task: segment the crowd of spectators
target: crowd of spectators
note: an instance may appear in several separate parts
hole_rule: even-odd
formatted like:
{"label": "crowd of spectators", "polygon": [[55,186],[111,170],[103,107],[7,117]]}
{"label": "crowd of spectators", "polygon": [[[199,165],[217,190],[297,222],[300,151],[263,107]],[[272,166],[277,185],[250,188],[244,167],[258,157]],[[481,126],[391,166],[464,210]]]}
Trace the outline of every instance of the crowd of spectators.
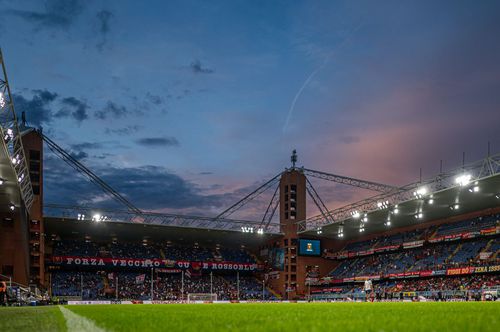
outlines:
{"label": "crowd of spectators", "polygon": [[[58,271],[52,273],[52,295],[58,297],[80,297],[84,300],[101,300],[105,299],[112,300],[116,299],[125,300],[151,300],[151,274],[139,272],[108,272],[104,271],[94,272],[72,272]],[[199,276],[184,277],[179,273],[154,273],[153,278],[153,300],[172,301],[187,300],[188,294],[217,294],[217,300],[238,300],[238,282],[239,284],[239,300],[261,300],[263,295],[262,283],[258,282],[253,275],[240,274],[238,281],[236,276],[232,275],[213,274],[205,273]],[[264,292],[264,300],[274,299],[274,295],[265,287]],[[118,288],[118,296],[116,291]]]}
{"label": "crowd of spectators", "polygon": [[464,232],[470,232],[477,231],[481,229],[492,227],[499,224],[500,218],[500,213],[495,215],[485,216],[453,223],[445,224],[440,225],[437,229],[435,236],[449,235]]}
{"label": "crowd of spectators", "polygon": [[[401,245],[405,242],[408,242],[422,240],[427,240],[441,236],[464,233],[462,232],[475,232],[500,225],[500,213],[492,215],[474,218],[452,223],[447,223],[404,232],[400,232],[390,235],[382,235],[366,240],[351,242],[346,244],[346,246],[340,251],[356,252],[369,250],[392,245]],[[336,251],[326,250],[324,251],[333,253]]]}
{"label": "crowd of spectators", "polygon": [[[484,275],[452,276],[448,276],[425,278],[394,280],[374,281],[373,285],[375,294],[378,299],[385,299],[395,297],[399,299],[402,293],[415,292],[435,293],[436,296],[438,292],[442,293],[450,291],[460,291],[465,293],[470,292],[479,292],[482,290],[500,286],[500,276],[497,274],[486,274]],[[333,287],[337,294],[365,295],[363,288],[363,283],[357,283],[353,284],[346,284]],[[313,288],[313,294],[319,292],[323,287]],[[327,291],[331,290],[332,288],[326,288]]]}
{"label": "crowd of spectators", "polygon": [[245,249],[219,248],[213,248],[201,247],[197,245],[189,246],[184,246],[172,244],[145,243],[96,243],[88,240],[84,241],[72,240],[55,240],[53,246],[53,256],[60,256],[104,257],[122,258],[167,259],[175,260],[196,261],[204,262],[209,261],[222,261],[244,263],[255,263],[254,259]]}
{"label": "crowd of spectators", "polygon": [[104,288],[103,278],[101,273],[89,272],[69,272],[62,271],[55,273],[51,273],[52,295],[57,297],[62,296],[82,297],[82,299],[93,299],[99,297],[101,293],[100,293]]}
{"label": "crowd of spectators", "polygon": [[[376,253],[364,256],[357,256],[343,260],[330,274],[334,277],[341,278],[372,274],[383,275],[412,271],[437,270],[471,265],[500,264],[500,240],[497,235],[493,237],[481,237],[473,239],[441,242],[437,243],[430,242],[420,243],[420,247],[414,248],[401,249],[392,252]],[[394,245],[401,245],[406,242],[431,239],[447,235],[460,234],[467,232],[476,232],[500,225],[500,215],[495,214],[452,223],[447,223],[422,229],[388,235],[379,236],[371,239],[348,243],[342,251],[356,252]],[[482,251],[489,254],[489,257],[479,257]]]}
{"label": "crowd of spectators", "polygon": [[[493,238],[484,238],[472,240],[465,242],[446,242],[433,245],[395,252],[372,255],[343,260],[329,275],[338,278],[343,278],[364,275],[385,275],[393,273],[428,270],[440,270],[450,268],[461,267],[471,265],[500,264],[498,252],[499,237]],[[481,259],[480,254],[484,250],[490,252],[495,249],[490,258],[485,260]]]}

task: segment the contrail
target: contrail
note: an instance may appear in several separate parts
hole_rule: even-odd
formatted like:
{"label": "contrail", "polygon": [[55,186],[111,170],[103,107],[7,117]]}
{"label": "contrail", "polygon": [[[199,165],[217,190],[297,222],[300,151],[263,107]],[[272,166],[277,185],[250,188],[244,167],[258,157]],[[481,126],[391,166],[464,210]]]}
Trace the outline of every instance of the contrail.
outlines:
{"label": "contrail", "polygon": [[300,96],[305,88],[309,83],[314,76],[327,64],[329,57],[330,56],[327,56],[324,62],[309,75],[300,88],[294,97],[287,115],[285,123],[283,127],[283,132],[285,132],[288,127],[289,122],[297,101]]}
{"label": "contrail", "polygon": [[308,76],[299,89],[295,95],[290,106],[286,119],[285,123],[282,130],[283,134],[287,130],[289,123],[297,101],[301,95],[303,91],[307,86],[312,79],[322,68],[326,66],[331,57],[350,41],[350,37],[358,30],[360,29],[362,25],[357,26],[344,40],[337,48],[328,54],[322,64],[318,67]]}

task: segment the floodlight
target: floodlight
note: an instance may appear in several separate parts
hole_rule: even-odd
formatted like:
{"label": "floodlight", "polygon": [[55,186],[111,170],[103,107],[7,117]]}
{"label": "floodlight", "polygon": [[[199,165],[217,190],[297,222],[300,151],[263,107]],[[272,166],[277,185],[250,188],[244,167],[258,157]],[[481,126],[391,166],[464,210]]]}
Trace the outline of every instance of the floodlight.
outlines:
{"label": "floodlight", "polygon": [[352,214],[352,217],[356,219],[360,217],[362,215],[358,212],[360,211],[354,211],[350,214]]}
{"label": "floodlight", "polygon": [[377,207],[380,209],[384,209],[389,207],[389,201],[387,200],[388,201],[383,201],[377,202]]}
{"label": "floodlight", "polygon": [[463,186],[467,185],[470,181],[471,179],[471,175],[469,174],[465,174],[458,176],[455,180],[455,182],[461,186]]}
{"label": "floodlight", "polygon": [[259,228],[258,230],[257,228],[257,233],[262,235],[263,233],[264,235],[264,229],[263,228]]}
{"label": "floodlight", "polygon": [[428,200],[428,203],[432,205],[434,202],[434,198],[433,200],[432,198]]}
{"label": "floodlight", "polygon": [[5,106],[5,100],[4,96],[2,92],[0,92],[0,108],[6,107]]}
{"label": "floodlight", "polygon": [[15,210],[15,205],[14,204],[10,204],[9,207],[10,210],[13,211]]}
{"label": "floodlight", "polygon": [[317,228],[317,233],[318,235],[322,234],[322,228],[320,227]]}
{"label": "floodlight", "polygon": [[470,188],[469,187],[469,192],[474,193],[475,193],[479,192],[479,188],[480,190],[479,186],[476,185],[474,186]]}
{"label": "floodlight", "polygon": [[2,178],[0,178],[0,185],[3,185],[5,182],[6,181]]}
{"label": "floodlight", "polygon": [[390,226],[391,225],[391,221],[389,220],[383,224],[386,226]]}
{"label": "floodlight", "polygon": [[92,221],[98,222],[101,221],[101,215],[99,214],[94,214],[92,217]]}
{"label": "floodlight", "polygon": [[421,198],[427,194],[428,190],[426,187],[421,187],[419,188],[413,193],[415,197],[420,198]]}
{"label": "floodlight", "polygon": [[14,137],[14,133],[12,129],[8,128],[5,133],[4,137],[4,141],[7,143]]}

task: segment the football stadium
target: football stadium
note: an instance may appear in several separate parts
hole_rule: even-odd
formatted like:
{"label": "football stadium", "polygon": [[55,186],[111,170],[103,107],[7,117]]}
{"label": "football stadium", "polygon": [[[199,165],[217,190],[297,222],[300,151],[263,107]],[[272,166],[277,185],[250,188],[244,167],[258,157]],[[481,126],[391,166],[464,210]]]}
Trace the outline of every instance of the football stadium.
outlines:
{"label": "football stadium", "polygon": [[[398,35],[397,28],[389,33],[360,9],[373,5],[359,3],[359,9],[309,1],[288,4],[243,2],[204,4],[204,15],[191,12],[193,4],[176,4],[174,12],[186,12],[200,20],[194,28],[181,22],[165,38],[175,40],[178,52],[198,52],[210,60],[210,52],[220,52],[220,48],[206,45],[195,36],[217,30],[224,37],[242,35],[246,25],[280,36],[275,9],[288,18],[303,14],[308,28],[344,31],[329,54],[316,46],[332,42],[322,34],[322,44],[306,34],[290,43],[313,57],[320,56],[316,66],[297,83],[284,127],[275,128],[271,115],[265,120],[261,114],[235,121],[229,113],[197,114],[199,108],[211,109],[210,102],[220,106],[214,97],[191,97],[227,85],[239,87],[224,92],[227,103],[252,103],[253,92],[241,97],[238,89],[251,89],[247,83],[236,82],[223,71],[196,59],[189,65],[164,69],[173,75],[189,75],[189,89],[179,79],[162,92],[142,94],[140,84],[155,85],[151,72],[161,72],[165,64],[148,55],[136,66],[136,57],[127,53],[158,38],[153,34],[129,45],[130,25],[120,28],[120,19],[138,10],[138,20],[170,27],[157,14],[122,2],[123,8],[113,7],[112,2],[94,15],[96,5],[79,1],[46,1],[45,5],[7,4],[5,29],[18,25],[28,31],[25,40],[13,37],[0,38],[0,331],[498,331],[500,327],[500,49],[492,36],[500,32],[498,5],[484,2],[484,9],[458,3],[441,25],[427,27],[425,33],[447,30],[446,39],[463,37],[456,24],[467,20],[469,41],[485,56],[477,63],[488,64],[488,76],[478,71],[435,89],[437,97],[454,99],[453,103],[432,100],[419,86],[411,97],[402,97],[402,106],[424,100],[431,112],[395,109],[381,117],[383,131],[371,131],[366,123],[377,122],[368,112],[360,122],[360,130],[340,128],[350,122],[343,113],[300,115],[298,101],[321,90],[333,62],[379,61],[375,45],[369,44],[362,53],[355,44],[366,35],[378,41],[376,34]],[[404,14],[408,20],[395,19],[393,24],[414,31],[410,18],[417,27],[428,9],[393,9],[389,15],[373,9],[373,16],[389,18]],[[255,70],[270,71],[268,55],[241,58],[230,51],[225,56]],[[345,133],[337,151],[331,141],[320,141],[320,122]],[[453,44],[457,63],[440,63],[458,71],[460,52],[466,65],[475,55],[466,42]],[[459,112],[460,121],[443,112],[444,121],[436,122],[434,107],[468,107],[471,105],[481,110]],[[265,136],[268,129],[280,132],[280,149],[273,149]],[[40,42],[38,38],[58,49],[25,51]],[[184,134],[169,135],[167,117],[177,117],[174,127]],[[341,26],[316,20],[328,11]],[[437,145],[449,151],[434,168]],[[406,139],[417,134],[414,124],[402,125],[429,116],[417,132],[422,136]],[[240,143],[240,131],[250,128],[251,142]],[[369,109],[376,103],[373,92],[366,90]],[[99,23],[92,31],[84,21],[87,16]],[[108,83],[97,82],[103,70],[103,75],[114,75]],[[46,81],[35,79],[38,62],[44,69],[39,69]],[[125,85],[125,77],[137,77],[137,84]],[[219,14],[238,18],[236,21],[215,19]],[[387,121],[400,118],[394,132]],[[130,96],[129,106],[114,93]],[[352,90],[363,82],[344,82]],[[76,88],[85,98],[74,97],[69,94]],[[257,96],[275,98],[258,88]],[[75,69],[63,56],[84,67]],[[360,104],[357,95],[346,109]],[[166,11],[165,5],[156,3],[155,10]],[[347,121],[337,128],[329,121]],[[355,52],[347,61],[341,53]],[[427,40],[430,51],[439,47]],[[395,101],[382,102],[389,110]],[[164,52],[156,43],[150,49]],[[472,81],[473,87],[456,81]],[[268,81],[269,89],[281,90]],[[398,90],[401,82],[399,78],[394,83]]]}

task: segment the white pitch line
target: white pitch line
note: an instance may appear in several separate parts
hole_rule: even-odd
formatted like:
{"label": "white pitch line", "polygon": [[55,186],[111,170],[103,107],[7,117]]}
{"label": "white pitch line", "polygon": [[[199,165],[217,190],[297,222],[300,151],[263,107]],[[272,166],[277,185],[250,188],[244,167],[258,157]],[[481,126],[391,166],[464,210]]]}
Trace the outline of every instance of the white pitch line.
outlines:
{"label": "white pitch line", "polygon": [[59,308],[65,319],[68,332],[74,332],[72,331],[81,332],[106,332],[106,330],[99,327],[93,321],[75,313],[70,310],[63,307],[59,305]]}

